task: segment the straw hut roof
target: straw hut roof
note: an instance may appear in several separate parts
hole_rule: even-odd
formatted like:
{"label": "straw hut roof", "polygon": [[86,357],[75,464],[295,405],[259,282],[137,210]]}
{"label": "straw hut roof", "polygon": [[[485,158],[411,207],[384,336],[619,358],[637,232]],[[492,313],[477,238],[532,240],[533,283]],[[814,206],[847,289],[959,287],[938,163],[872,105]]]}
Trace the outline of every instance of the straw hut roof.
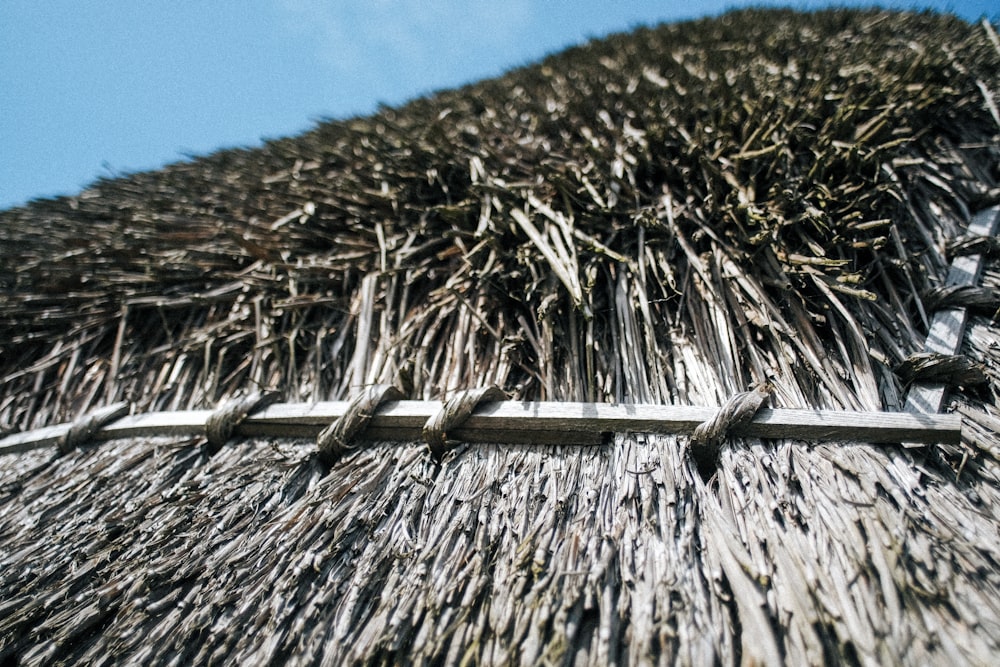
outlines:
{"label": "straw hut roof", "polygon": [[[752,386],[772,409],[899,413],[917,387],[947,387],[943,409],[961,417],[961,440],[913,447],[851,439],[725,434],[709,453],[688,434],[620,428],[545,442],[451,442],[435,452],[416,436],[400,441],[344,438],[339,453],[291,430],[264,435],[158,433],[116,438],[80,422],[97,439],[0,455],[0,661],[5,665],[55,663],[450,664],[823,663],[985,664],[1000,652],[1000,440],[997,435],[1000,340],[994,322],[1000,276],[989,237],[966,238],[967,227],[1000,199],[1000,47],[993,27],[926,13],[744,11],[597,40],[500,77],[245,150],[228,150],[0,213],[0,434],[5,441],[126,401],[133,416],[215,408],[257,390],[275,391],[286,407],[348,400],[374,385],[393,383],[406,399],[429,402],[493,384],[525,402],[717,407]],[[920,354],[940,309],[966,315],[956,355]],[[953,262],[971,252],[986,264],[976,284],[942,290]]]}

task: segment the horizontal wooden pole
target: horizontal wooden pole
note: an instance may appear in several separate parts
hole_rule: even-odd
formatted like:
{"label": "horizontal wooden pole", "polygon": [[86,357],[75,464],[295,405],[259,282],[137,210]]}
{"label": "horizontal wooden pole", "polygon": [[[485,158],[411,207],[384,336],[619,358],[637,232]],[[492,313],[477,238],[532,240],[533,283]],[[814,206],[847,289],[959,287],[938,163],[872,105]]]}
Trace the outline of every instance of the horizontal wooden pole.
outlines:
{"label": "horizontal wooden pole", "polygon": [[[450,440],[473,442],[598,445],[609,432],[646,432],[687,435],[716,413],[717,408],[668,405],[622,405],[564,402],[525,402],[508,401],[483,404],[461,427],[447,434]],[[747,424],[731,433],[736,436],[832,442],[954,444],[960,442],[961,420],[960,415],[785,409],[763,409]],[[315,438],[322,429],[343,415],[349,402],[323,402],[312,404],[275,404],[248,417],[237,429],[237,434],[246,437],[265,436]],[[139,414],[125,417],[106,426],[94,436],[98,440],[138,437],[203,435],[211,409]],[[368,440],[420,441],[424,424],[443,407],[440,401],[397,401],[383,404],[362,436]],[[6,436],[0,440],[0,454],[23,452],[55,444],[71,428],[69,423]]]}

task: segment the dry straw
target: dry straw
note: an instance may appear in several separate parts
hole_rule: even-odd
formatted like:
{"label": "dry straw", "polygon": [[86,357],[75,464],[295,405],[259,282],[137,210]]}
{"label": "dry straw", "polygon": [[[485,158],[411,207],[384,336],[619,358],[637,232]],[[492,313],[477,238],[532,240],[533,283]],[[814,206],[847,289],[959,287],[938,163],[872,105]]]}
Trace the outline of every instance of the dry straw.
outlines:
{"label": "dry straw", "polygon": [[[524,400],[716,406],[751,386],[771,381],[773,407],[898,412],[906,387],[893,370],[921,348],[947,271],[949,242],[961,238],[972,213],[997,201],[999,59],[992,27],[924,13],[751,11],[620,35],[573,49],[500,77],[247,150],[234,150],[95,185],[79,194],[0,213],[0,435],[72,420],[101,406],[128,400],[137,412],[209,408],[256,390],[276,389],[289,404],[346,399],[372,384],[397,383],[408,398],[445,400],[466,389],[496,385]],[[357,447],[324,466],[307,443],[266,437],[238,438],[209,457],[201,437],[118,440],[53,456],[36,450],[0,460],[0,662],[31,664],[51,662],[220,663],[823,663],[984,664],[1000,652],[1000,502],[997,386],[1000,343],[990,312],[972,313],[960,353],[986,375],[985,385],[950,386],[948,398],[969,425],[964,443],[918,450],[726,437],[715,468],[698,470],[685,437],[623,433],[596,447],[478,444],[453,448],[437,461],[422,442]],[[979,287],[1000,288],[1000,272],[990,263]]]}

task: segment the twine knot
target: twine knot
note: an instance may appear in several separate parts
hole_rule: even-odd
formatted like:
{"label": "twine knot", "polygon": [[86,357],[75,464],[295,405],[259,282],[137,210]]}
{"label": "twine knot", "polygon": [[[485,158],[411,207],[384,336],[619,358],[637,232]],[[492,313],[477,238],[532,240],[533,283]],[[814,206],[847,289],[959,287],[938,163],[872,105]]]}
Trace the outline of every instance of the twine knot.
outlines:
{"label": "twine knot", "polygon": [[467,420],[481,403],[506,400],[509,395],[496,385],[462,391],[446,401],[438,412],[428,419],[422,430],[422,437],[428,445],[432,455],[436,460],[440,461],[449,449],[449,442],[446,432],[459,426]]}
{"label": "twine knot", "polygon": [[930,312],[947,308],[968,308],[976,312],[985,313],[994,313],[1000,305],[1000,290],[984,286],[962,285],[950,285],[932,288],[923,294],[923,304],[926,310]]}
{"label": "twine knot", "polygon": [[351,401],[344,414],[321,432],[316,438],[321,461],[330,466],[346,451],[352,448],[354,439],[363,432],[382,403],[390,401],[403,400],[403,395],[399,389],[392,385],[384,384],[377,384],[368,387]]}
{"label": "twine knot", "polygon": [[908,356],[897,368],[895,372],[905,386],[915,383],[935,383],[953,386],[974,386],[987,383],[989,379],[982,366],[965,356],[933,353],[919,353]]}
{"label": "twine knot", "polygon": [[1000,255],[1000,239],[994,236],[988,235],[966,234],[949,243],[947,247],[948,254],[951,256],[984,255],[987,257],[995,257]]}
{"label": "twine knot", "polygon": [[205,427],[205,433],[208,443],[208,454],[213,454],[220,450],[231,438],[236,429],[249,415],[274,403],[279,397],[278,392],[269,391],[267,392],[254,392],[242,397],[235,398],[227,402],[214,411],[207,419]]}
{"label": "twine knot", "polygon": [[79,418],[71,424],[68,430],[59,438],[58,445],[59,456],[64,455],[90,441],[99,430],[109,423],[115,421],[128,414],[130,407],[129,402],[119,402],[93,411]]}
{"label": "twine knot", "polygon": [[716,447],[728,436],[730,432],[752,421],[754,417],[767,399],[773,390],[773,386],[769,383],[762,383],[753,389],[735,394],[727,400],[714,416],[696,427],[691,438],[693,444],[712,448]]}

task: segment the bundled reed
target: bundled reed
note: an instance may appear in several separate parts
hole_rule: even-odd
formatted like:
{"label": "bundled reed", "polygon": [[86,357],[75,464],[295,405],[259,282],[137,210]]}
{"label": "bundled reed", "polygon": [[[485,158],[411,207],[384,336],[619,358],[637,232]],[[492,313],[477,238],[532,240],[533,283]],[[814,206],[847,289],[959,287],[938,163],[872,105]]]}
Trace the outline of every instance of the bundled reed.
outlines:
{"label": "bundled reed", "polygon": [[[466,388],[497,384],[522,399],[714,405],[756,383],[771,382],[773,407],[898,411],[908,388],[896,370],[921,348],[950,258],[972,212],[998,202],[1000,55],[994,28],[927,13],[748,11],[618,35],[573,49],[500,77],[350,120],[325,122],[309,133],[99,183],[79,194],[0,213],[0,434],[45,426],[124,399],[138,411],[207,407],[255,389],[277,389],[289,403],[344,399],[373,383],[396,383],[408,398],[439,399]],[[598,447],[470,445],[437,460],[419,443],[380,443],[325,465],[306,441],[263,438],[237,441],[210,456],[195,439],[122,440],[53,457],[39,451],[0,460],[0,658],[15,663],[127,660],[139,662],[466,663],[985,662],[1000,650],[1000,440],[996,437],[1000,356],[993,319],[1000,279],[995,263],[986,270],[963,350],[987,382],[954,386],[949,400],[968,419],[964,446],[919,449],[730,438],[707,467],[692,460],[686,437],[625,433]]]}

